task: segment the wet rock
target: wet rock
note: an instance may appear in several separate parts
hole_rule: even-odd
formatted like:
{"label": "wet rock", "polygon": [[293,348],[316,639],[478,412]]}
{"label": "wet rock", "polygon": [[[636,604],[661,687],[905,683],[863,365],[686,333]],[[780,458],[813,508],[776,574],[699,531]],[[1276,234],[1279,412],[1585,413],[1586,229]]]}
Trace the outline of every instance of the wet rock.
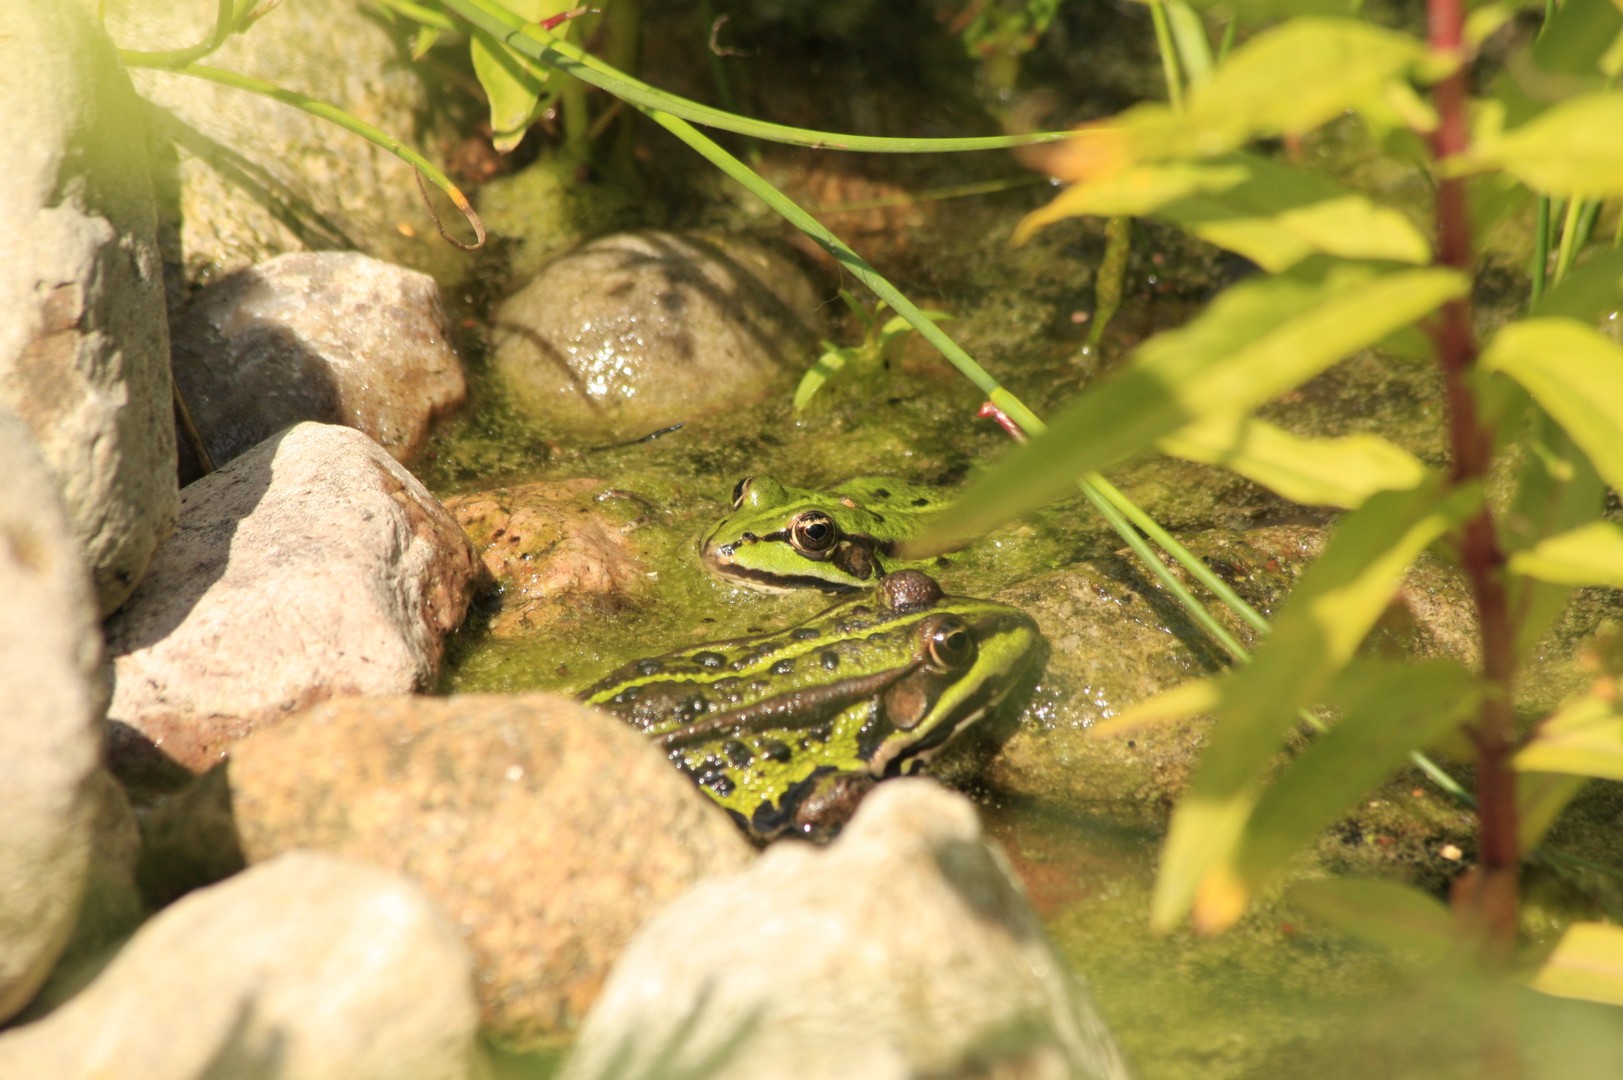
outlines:
{"label": "wet rock", "polygon": [[[201,771],[220,761],[236,738],[308,704],[341,693],[399,693],[426,687],[437,674],[447,633],[461,621],[480,568],[467,540],[436,499],[371,440],[348,428],[302,423],[185,489],[179,529],[154,560],[150,575],[106,628],[116,676],[110,716],[189,769]],[[125,739],[113,743],[116,765],[135,760],[140,740]]]}
{"label": "wet rock", "polygon": [[608,485],[593,479],[533,483],[449,498],[445,504],[479,551],[488,572],[502,588],[501,609],[488,626],[494,637],[524,636],[549,628],[557,617],[584,603],[618,606],[646,593],[648,584],[647,570],[628,535],[636,521],[618,523],[603,510]]}
{"label": "wet rock", "polygon": [[90,580],[47,467],[22,424],[4,406],[0,411],[0,588],[0,789],[6,801],[0,819],[0,1006],[0,1020],[17,1013],[38,990],[66,944],[85,893],[101,790],[95,783],[106,694],[101,644]]}
{"label": "wet rock", "polygon": [[0,39],[0,70],[7,72],[8,162],[0,174],[0,233],[8,239],[0,268],[0,399],[27,425],[56,478],[71,528],[91,568],[100,613],[111,612],[129,595],[155,549],[173,528],[177,507],[168,341],[153,189],[149,175],[144,116],[129,81],[86,4],[13,4]]}
{"label": "wet rock", "polygon": [[[289,251],[349,248],[422,269],[465,267],[468,258],[441,241],[422,202],[411,167],[383,149],[304,112],[256,94],[150,68],[131,73],[140,94],[156,104],[152,124],[165,152],[157,164],[164,197],[167,256],[183,264],[186,281],[201,283]],[[359,4],[279,5],[210,55],[206,63],[305,93],[420,147],[433,142],[418,136],[429,105],[418,67],[405,61],[390,30]],[[112,38],[125,49],[174,50],[208,39],[216,8],[158,0],[97,0]],[[449,210],[446,228],[458,236],[459,218]]]}
{"label": "wet rock", "polygon": [[503,1042],[529,1047],[570,1031],[595,996],[609,965],[638,924],[661,904],[702,876],[736,870],[749,860],[752,850],[726,816],[630,727],[562,697],[538,694],[519,696],[468,695],[449,698],[347,698],[326,702],[238,744],[226,771],[243,853],[253,863],[295,848],[325,850],[397,868],[415,877],[458,926],[477,956],[477,985],[486,1028]]}
{"label": "wet rock", "polygon": [[722,1078],[922,1077],[1119,1078],[1127,1076],[1113,1041],[1085,994],[1044,935],[998,849],[985,840],[972,805],[925,779],[904,779],[878,786],[834,844],[824,849],[788,842],[770,847],[752,868],[697,885],[643,925],[616,965],[564,1071],[565,1080],[692,1075]]}
{"label": "wet rock", "polygon": [[[449,340],[450,329],[436,283],[428,276],[349,251],[287,254],[234,274],[203,290],[173,326],[174,378],[215,466],[224,464],[286,427],[306,420],[350,426],[368,435],[399,461],[409,461],[425,443],[434,420],[459,405],[467,393],[461,364]],[[189,481],[201,474],[188,439],[180,438],[182,477]]]}
{"label": "wet rock", "polygon": [[415,884],[396,874],[322,854],[293,853],[178,901],[144,926],[92,985],[43,1021],[0,1035],[0,1076],[79,1080],[113,1076],[143,1080],[201,1080],[212,1077],[274,1077],[283,1080],[462,1080],[477,1075],[470,958],[457,933]]}
{"label": "wet rock", "polygon": [[498,308],[493,335],[494,365],[520,402],[563,432],[600,439],[632,437],[693,417],[758,400],[806,363],[814,337],[808,328],[819,304],[819,295],[804,274],[788,259],[753,243],[653,231],[605,236],[548,263],[535,278]]}

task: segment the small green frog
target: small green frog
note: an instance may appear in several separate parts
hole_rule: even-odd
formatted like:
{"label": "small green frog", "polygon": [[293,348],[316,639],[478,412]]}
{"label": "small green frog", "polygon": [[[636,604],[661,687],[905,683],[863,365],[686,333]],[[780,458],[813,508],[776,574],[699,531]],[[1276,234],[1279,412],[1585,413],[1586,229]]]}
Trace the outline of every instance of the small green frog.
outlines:
{"label": "small green frog", "polygon": [[917,536],[948,502],[937,489],[884,477],[860,477],[825,490],[793,488],[765,477],[744,477],[733,490],[733,512],[722,519],[701,542],[701,560],[710,571],[731,582],[773,592],[812,586],[832,593],[869,589],[884,574],[903,567],[927,565],[899,561],[892,555],[898,542]]}

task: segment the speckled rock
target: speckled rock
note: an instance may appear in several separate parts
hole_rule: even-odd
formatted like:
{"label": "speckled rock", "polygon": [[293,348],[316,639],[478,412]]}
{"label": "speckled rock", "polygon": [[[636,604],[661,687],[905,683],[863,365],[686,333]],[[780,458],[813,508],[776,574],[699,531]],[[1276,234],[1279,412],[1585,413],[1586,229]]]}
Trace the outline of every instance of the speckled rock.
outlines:
{"label": "speckled rock", "polygon": [[780,842],[742,873],[699,884],[645,923],[618,961],[563,1073],[565,1080],[630,1079],[702,1074],[712,1080],[970,1078],[1118,1080],[1127,1074],[1114,1043],[1084,991],[1048,941],[999,850],[984,839],[973,806],[927,779],[903,779],[881,785],[868,797],[838,840],[827,848]]}
{"label": "speckled rock", "polygon": [[[224,464],[285,427],[306,420],[351,426],[371,437],[400,462],[409,461],[425,443],[434,420],[462,403],[467,389],[437,285],[427,276],[352,251],[286,254],[229,276],[202,291],[173,325],[174,379],[215,466]],[[188,439],[180,438],[182,479],[195,479],[201,472]]]}
{"label": "speckled rock", "polygon": [[90,988],[38,1023],[0,1035],[0,1076],[84,1080],[205,1080],[209,1078],[274,1077],[280,1080],[467,1080],[480,1075],[469,955],[455,930],[416,885],[397,874],[322,854],[294,853],[180,900],[144,926]]}
{"label": "speckled rock", "polygon": [[5,801],[0,820],[0,998],[0,1020],[17,1013],[38,990],[66,944],[85,893],[102,790],[93,782],[99,765],[102,714],[107,696],[90,579],[45,465],[23,425],[4,407],[0,409],[0,551],[0,756],[0,788]]}
{"label": "speckled rock", "polygon": [[618,520],[604,509],[610,485],[593,479],[538,482],[448,498],[445,505],[481,554],[486,569],[501,588],[501,608],[490,622],[489,631],[498,638],[526,635],[550,629],[561,612],[582,604],[622,605],[648,592],[648,571],[629,535],[643,507],[633,504]]}
{"label": "speckled rock", "polygon": [[562,433],[597,439],[632,437],[697,416],[760,399],[809,363],[819,295],[802,271],[787,258],[751,242],[650,231],[602,237],[552,261],[496,311],[492,362],[518,400]]}
{"label": "speckled rock", "polygon": [[[438,672],[446,634],[460,622],[481,569],[466,537],[427,490],[365,435],[343,427],[302,423],[185,489],[179,529],[154,560],[152,570],[130,601],[106,626],[116,679],[110,714],[127,736],[137,732],[173,760],[197,772],[218,763],[235,739],[310,703],[341,693],[399,693],[427,687]],[[114,741],[115,755],[138,756],[140,740]]]}
{"label": "speckled rock", "polygon": [[[289,251],[350,248],[422,269],[465,267],[469,258],[437,237],[410,166],[378,146],[303,111],[258,95],[166,71],[146,69],[131,73],[139,92],[158,106],[152,123],[166,155],[157,164],[165,198],[168,257],[183,263],[186,281],[200,283]],[[208,57],[208,64],[268,81],[335,105],[394,136],[426,148],[420,126],[429,106],[420,71],[402,56],[395,38],[364,4],[279,4]],[[214,24],[215,6],[156,0],[81,0],[84,6],[103,8],[108,31],[122,49],[173,50],[206,40]],[[471,239],[454,210],[446,208],[446,227],[455,235]]]}
{"label": "speckled rock", "polygon": [[528,1047],[570,1032],[594,997],[611,961],[644,918],[697,879],[743,867],[753,851],[729,819],[631,728],[560,696],[466,696],[448,698],[339,699],[314,707],[239,744],[227,768],[238,835],[250,863],[299,847],[335,852],[400,869],[416,878],[458,925],[477,957],[479,995],[486,1029],[505,1042]]}
{"label": "speckled rock", "polygon": [[143,112],[111,45],[84,6],[76,3],[17,3],[8,6],[0,45],[0,69],[6,73],[6,124],[10,149],[5,169],[0,170],[0,235],[7,237],[0,265],[0,398],[29,428],[54,474],[71,527],[91,569],[100,613],[109,613],[129,595],[156,548],[173,528],[177,510],[169,356],[155,200],[149,173]]}

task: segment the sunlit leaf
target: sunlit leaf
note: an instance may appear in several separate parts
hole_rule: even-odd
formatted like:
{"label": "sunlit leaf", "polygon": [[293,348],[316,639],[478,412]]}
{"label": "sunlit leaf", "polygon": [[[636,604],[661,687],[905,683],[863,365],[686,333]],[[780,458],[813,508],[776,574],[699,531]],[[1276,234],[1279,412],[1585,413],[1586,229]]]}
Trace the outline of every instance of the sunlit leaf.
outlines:
{"label": "sunlit leaf", "polygon": [[1530,313],[1533,317],[1562,317],[1593,324],[1607,314],[1623,307],[1623,249],[1612,249],[1594,253],[1543,294]]}
{"label": "sunlit leaf", "polygon": [[1623,712],[1611,697],[1593,693],[1567,704],[1537,727],[1529,740],[1512,758],[1513,767],[1521,771],[1560,773],[1623,780]]}
{"label": "sunlit leaf", "polygon": [[1353,508],[1378,491],[1411,489],[1426,480],[1428,469],[1411,454],[1377,436],[1361,434],[1336,438],[1303,438],[1250,416],[1209,418],[1158,441],[1159,448],[1171,455],[1227,468],[1296,503]]}
{"label": "sunlit leaf", "polygon": [[1594,521],[1576,529],[1547,538],[1529,549],[1512,555],[1509,564],[1512,573],[1528,575],[1545,581],[1564,584],[1623,587],[1623,528],[1606,521]]}
{"label": "sunlit leaf", "polygon": [[1467,289],[1468,278],[1445,269],[1392,269],[1314,259],[1283,275],[1241,283],[1224,292],[1187,326],[1155,336],[1139,348],[1126,369],[1083,394],[1060,413],[1046,434],[1016,450],[974,484],[925,536],[907,546],[906,558],[946,550],[1066,491],[1077,476],[1102,468],[1199,419],[1240,414],[1312,377],[1350,353],[1410,323]]}
{"label": "sunlit leaf", "polygon": [[1613,1005],[1623,1005],[1623,926],[1589,922],[1570,925],[1531,982],[1533,988],[1549,995],[1581,999]]}
{"label": "sunlit leaf", "polygon": [[1248,665],[1222,683],[1222,696],[1208,748],[1173,816],[1152,903],[1152,924],[1165,930],[1192,909],[1197,928],[1221,929],[1240,917],[1248,890],[1234,868],[1235,853],[1269,763],[1299,709],[1315,701],[1345,665],[1389,601],[1413,560],[1431,543],[1477,509],[1480,492],[1464,488],[1446,492],[1434,481],[1409,491],[1379,493],[1343,519],[1320,557],[1310,566],[1274,620],[1274,629]]}
{"label": "sunlit leaf", "polygon": [[1474,171],[1486,168],[1502,169],[1543,194],[1600,197],[1623,195],[1623,140],[1612,136],[1623,129],[1623,92],[1596,92],[1566,99],[1497,137],[1482,138],[1460,162],[1458,167]]}
{"label": "sunlit leaf", "polygon": [[1345,932],[1375,944],[1416,953],[1435,960],[1448,955],[1456,946],[1453,916],[1445,904],[1409,885],[1369,880],[1337,879],[1294,884],[1286,892],[1287,902]]}
{"label": "sunlit leaf", "polygon": [[[470,31],[470,50],[475,74],[488,98],[494,147],[504,154],[517,146],[529,126],[537,117],[544,106],[541,97],[546,88],[548,71],[528,58],[515,52],[483,30],[475,28]],[[532,19],[537,16],[526,8],[539,12],[545,0],[529,0],[528,4],[510,3],[514,9]]]}
{"label": "sunlit leaf", "polygon": [[1189,95],[1187,126],[1199,135],[1204,153],[1219,153],[1258,137],[1304,133],[1380,97],[1389,83],[1406,78],[1410,71],[1428,58],[1424,45],[1415,38],[1353,18],[1298,17],[1260,33],[1233,52],[1208,81]]}
{"label": "sunlit leaf", "polygon": [[1481,358],[1483,368],[1503,372],[1522,386],[1567,432],[1589,458],[1603,479],[1614,488],[1623,488],[1623,348],[1589,327],[1569,319],[1543,318],[1511,323],[1498,332]]}
{"label": "sunlit leaf", "polygon": [[1234,879],[1248,892],[1254,892],[1273,871],[1418,749],[1425,747],[1475,709],[1480,693],[1478,681],[1470,671],[1450,659],[1409,664],[1358,660],[1342,672],[1323,700],[1341,713],[1334,726],[1288,764],[1259,797],[1235,859]]}
{"label": "sunlit leaf", "polygon": [[1015,238],[1022,241],[1031,231],[1058,218],[1083,214],[1106,216],[1153,214],[1182,226],[1206,241],[1238,253],[1270,271],[1282,271],[1317,251],[1349,258],[1421,263],[1429,259],[1431,246],[1402,213],[1380,205],[1319,175],[1254,155],[1235,154],[1204,162],[1179,161],[1137,165],[1071,187],[1020,223]]}
{"label": "sunlit leaf", "polygon": [[1588,778],[1564,774],[1523,772],[1517,776],[1516,803],[1518,838],[1518,852],[1531,852],[1541,843],[1544,836],[1565,807],[1588,782]]}
{"label": "sunlit leaf", "polygon": [[823,341],[823,351],[811,367],[806,371],[798,385],[793,397],[793,408],[796,413],[803,411],[818,392],[845,367],[851,358],[852,349],[840,347],[829,341]]}

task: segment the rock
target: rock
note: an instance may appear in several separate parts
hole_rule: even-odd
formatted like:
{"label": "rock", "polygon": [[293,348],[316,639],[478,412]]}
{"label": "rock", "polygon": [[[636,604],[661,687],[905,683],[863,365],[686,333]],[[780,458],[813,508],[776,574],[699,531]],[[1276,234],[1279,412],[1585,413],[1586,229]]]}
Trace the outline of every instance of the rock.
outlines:
{"label": "rock", "polygon": [[401,869],[416,878],[460,928],[478,959],[478,990],[486,1029],[504,1041],[524,1048],[563,1034],[577,1023],[626,939],[647,915],[698,878],[744,866],[752,851],[730,820],[632,729],[607,716],[555,695],[469,695],[450,698],[340,699],[324,703],[238,744],[226,769],[242,849],[251,863],[300,847],[338,853]]}
{"label": "rock", "polygon": [[747,871],[696,885],[645,923],[622,954],[583,1028],[564,1080],[692,1075],[713,1078],[982,1078],[1123,1078],[1127,1074],[1110,1034],[1042,931],[999,850],[984,838],[974,809],[966,800],[925,779],[902,779],[876,787],[836,843],[824,849],[786,841],[770,848]]}
{"label": "rock", "polygon": [[[424,445],[434,420],[461,404],[466,392],[462,367],[449,339],[451,328],[432,278],[351,251],[286,254],[232,275],[203,290],[173,326],[174,378],[216,467],[226,463],[282,429],[304,420],[348,425],[368,435],[399,461],[409,461]],[[190,480],[201,474],[187,439],[180,439],[183,479]]]}
{"label": "rock", "polygon": [[22,424],[4,406],[0,411],[0,584],[0,772],[0,788],[5,801],[0,820],[0,1006],[0,1021],[17,1013],[42,985],[68,940],[86,890],[101,790],[96,784],[106,686],[91,581],[46,466]]}
{"label": "rock", "polygon": [[317,853],[293,853],[181,900],[147,923],[89,988],[39,1023],[0,1035],[0,1076],[81,1080],[115,1076],[130,1080],[201,1080],[218,1077],[262,1077],[295,1080],[462,1080],[477,1076],[476,1021],[469,956],[456,932],[417,886],[397,874]]}
{"label": "rock", "polygon": [[646,594],[649,579],[640,553],[626,535],[635,522],[617,523],[604,513],[602,496],[610,486],[593,479],[540,482],[452,497],[444,504],[480,552],[486,569],[502,589],[501,608],[488,627],[496,638],[526,635],[554,628],[560,620],[578,617],[580,604],[599,604],[613,609]]}
{"label": "rock", "polygon": [[[463,269],[469,258],[438,239],[410,166],[382,148],[303,111],[253,93],[162,70],[140,69],[131,74],[139,91],[155,105],[153,127],[164,148],[158,163],[171,259],[183,262],[185,280],[198,284],[293,250],[351,249],[421,269]],[[334,105],[392,135],[421,145],[422,119],[429,112],[428,95],[416,65],[406,62],[391,31],[361,4],[282,4],[208,56],[207,64],[260,79]],[[110,34],[122,49],[175,50],[207,39],[214,26],[215,5],[174,4],[168,0],[97,0]],[[453,209],[444,224],[453,235],[472,239]]]}
{"label": "rock", "polygon": [[[184,490],[180,528],[157,555],[147,579],[106,628],[116,675],[110,717],[142,734],[170,758],[197,772],[218,763],[234,740],[307,704],[341,693],[393,694],[427,687],[437,674],[446,634],[461,621],[479,571],[478,561],[456,523],[419,483],[363,434],[341,427],[301,423]],[[115,741],[115,764],[135,756]]]}
{"label": "rock", "polygon": [[819,293],[791,261],[753,243],[652,231],[605,236],[548,263],[531,282],[501,305],[495,319],[492,355],[496,369],[522,403],[562,432],[597,439],[635,437],[669,424],[758,400],[808,362]]}
{"label": "rock", "polygon": [[142,109],[110,43],[83,4],[12,4],[0,42],[0,70],[7,72],[7,125],[12,151],[0,175],[0,234],[6,235],[6,257],[0,260],[0,402],[17,412],[54,472],[72,530],[92,570],[99,611],[108,614],[130,594],[156,548],[173,528],[177,510],[169,356],[160,255]]}

